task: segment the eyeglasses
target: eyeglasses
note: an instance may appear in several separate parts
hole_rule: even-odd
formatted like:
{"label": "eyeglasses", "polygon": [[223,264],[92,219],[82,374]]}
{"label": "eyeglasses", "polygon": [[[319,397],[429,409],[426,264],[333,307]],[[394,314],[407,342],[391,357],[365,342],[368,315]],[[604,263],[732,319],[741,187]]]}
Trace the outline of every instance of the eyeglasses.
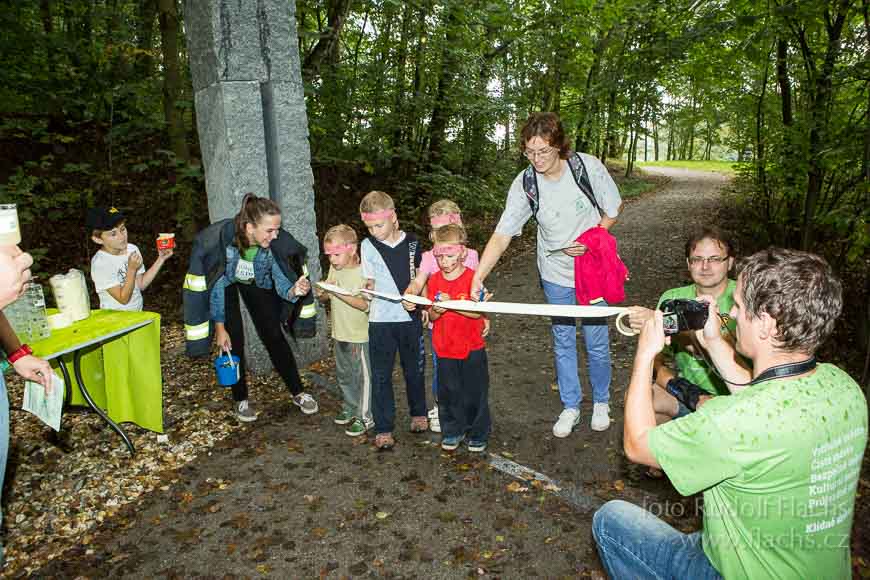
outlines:
{"label": "eyeglasses", "polygon": [[536,150],[532,150],[526,149],[523,153],[526,158],[533,160],[536,158],[544,158],[552,154],[557,149],[553,147],[547,147],[547,148]]}
{"label": "eyeglasses", "polygon": [[716,265],[720,264],[728,260],[728,256],[712,256],[706,257],[696,256],[692,256],[688,258],[689,264],[695,266],[703,264],[707,264]]}

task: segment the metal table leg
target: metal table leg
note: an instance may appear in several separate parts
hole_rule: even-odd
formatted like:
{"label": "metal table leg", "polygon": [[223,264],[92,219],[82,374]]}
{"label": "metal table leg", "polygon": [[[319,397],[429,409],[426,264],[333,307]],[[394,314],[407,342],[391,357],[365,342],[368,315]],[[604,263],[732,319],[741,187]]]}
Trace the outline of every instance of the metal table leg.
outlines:
{"label": "metal table leg", "polygon": [[[82,350],[80,349],[75,351],[74,358],[74,373],[82,394],[88,404],[115,432],[119,434],[127,446],[131,456],[135,456],[135,448],[133,444],[122,427],[117,424],[100,408],[95,403],[91,397],[84,383],[81,371],[81,360]],[[68,380],[68,372],[61,361],[61,367],[64,374],[65,380]]]}

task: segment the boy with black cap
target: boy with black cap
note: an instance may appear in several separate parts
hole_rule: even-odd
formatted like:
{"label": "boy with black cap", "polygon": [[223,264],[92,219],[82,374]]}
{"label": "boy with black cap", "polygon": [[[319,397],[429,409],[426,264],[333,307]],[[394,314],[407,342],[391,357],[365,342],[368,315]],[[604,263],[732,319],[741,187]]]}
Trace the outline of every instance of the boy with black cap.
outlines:
{"label": "boy with black cap", "polygon": [[[158,249],[158,258],[146,272],[140,250],[133,244],[129,243],[124,214],[113,207],[96,207],[88,210],[86,224],[91,230],[91,239],[101,247],[93,257],[91,263],[91,276],[100,299],[100,309],[139,311],[143,309],[142,291],[149,286],[165,262],[173,253],[172,249]],[[134,276],[127,276],[130,271],[135,272]]]}

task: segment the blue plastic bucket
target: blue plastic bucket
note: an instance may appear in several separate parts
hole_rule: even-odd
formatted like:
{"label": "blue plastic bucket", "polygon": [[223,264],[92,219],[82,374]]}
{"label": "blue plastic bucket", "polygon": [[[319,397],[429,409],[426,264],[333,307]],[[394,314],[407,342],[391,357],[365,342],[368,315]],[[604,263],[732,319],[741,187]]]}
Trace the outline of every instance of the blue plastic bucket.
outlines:
{"label": "blue plastic bucket", "polygon": [[236,384],[240,380],[239,357],[223,353],[215,359],[214,364],[218,383],[222,386],[229,387]]}

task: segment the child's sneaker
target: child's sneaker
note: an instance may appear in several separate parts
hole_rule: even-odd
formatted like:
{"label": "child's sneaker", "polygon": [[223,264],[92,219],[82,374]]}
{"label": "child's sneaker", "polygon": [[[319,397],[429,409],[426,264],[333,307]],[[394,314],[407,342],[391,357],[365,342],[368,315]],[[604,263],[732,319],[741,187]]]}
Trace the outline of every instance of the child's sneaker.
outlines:
{"label": "child's sneaker", "polygon": [[468,451],[473,452],[479,453],[485,451],[487,447],[487,441],[483,440],[470,440],[468,443]]}
{"label": "child's sneaker", "polygon": [[250,406],[247,399],[236,403],[235,415],[238,420],[244,422],[252,422],[257,419],[257,415]]}
{"label": "child's sneaker", "polygon": [[354,415],[346,411],[342,410],[341,412],[336,415],[334,419],[334,423],[338,425],[346,425],[354,421]]}
{"label": "child's sneaker", "polygon": [[391,433],[381,433],[376,435],[375,441],[375,445],[378,450],[387,450],[392,449],[395,444],[395,441]]}
{"label": "child's sneaker", "polygon": [[292,397],[292,402],[305,414],[314,414],[320,409],[315,399],[308,394],[304,392]]}
{"label": "child's sneaker", "polygon": [[428,416],[429,430],[436,433],[440,433],[441,432],[439,416],[439,411],[437,406],[436,406],[428,412]]}
{"label": "child's sneaker", "polygon": [[410,431],[413,433],[419,433],[427,431],[428,427],[429,427],[427,417],[425,416],[416,416],[411,418],[410,427]]}
{"label": "child's sneaker", "polygon": [[465,438],[465,435],[447,435],[442,437],[441,446],[443,450],[450,451],[456,450]]}
{"label": "child's sneaker", "polygon": [[345,434],[352,437],[360,436],[365,434],[368,429],[364,422],[357,418],[353,418],[352,420],[345,430]]}

